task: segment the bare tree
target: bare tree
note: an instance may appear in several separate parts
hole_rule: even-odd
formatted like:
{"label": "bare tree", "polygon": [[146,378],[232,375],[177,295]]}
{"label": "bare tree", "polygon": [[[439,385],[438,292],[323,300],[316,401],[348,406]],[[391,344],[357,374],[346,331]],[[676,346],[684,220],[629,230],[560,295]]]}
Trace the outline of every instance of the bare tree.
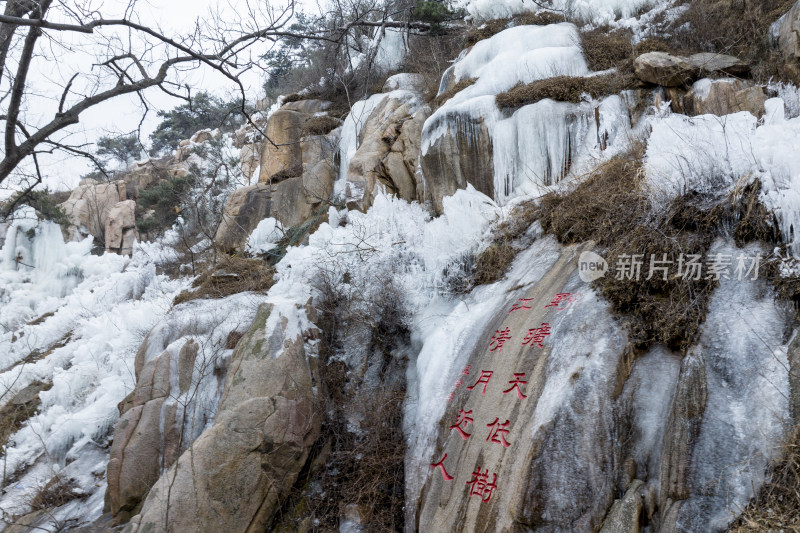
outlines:
{"label": "bare tree", "polygon": [[[188,71],[201,68],[211,69],[226,78],[241,95],[242,111],[253,126],[257,128],[245,110],[245,89],[241,79],[246,72],[261,68],[258,43],[274,44],[286,40],[324,42],[339,49],[351,47],[355,33],[396,28],[426,32],[429,24],[410,21],[414,2],[385,0],[334,0],[327,11],[322,9],[314,24],[303,27],[294,23],[298,0],[245,0],[234,9],[236,19],[226,22],[221,13],[211,14],[209,21],[197,20],[191,33],[180,37],[171,36],[160,28],[143,22],[137,0],[129,0],[121,15],[107,18],[109,8],[99,0],[5,0],[5,9],[0,18],[0,125],[3,129],[3,150],[0,161],[0,184],[13,174],[28,177],[25,186],[29,192],[43,180],[39,159],[42,154],[60,152],[96,160],[87,147],[69,140],[70,127],[78,124],[82,114],[95,106],[124,95],[136,94],[148,110],[145,90],[156,89],[191,102],[192,91],[184,79]],[[57,71],[47,80],[46,95],[31,89],[31,74]],[[88,51],[95,57],[90,68],[75,67],[67,72],[77,54]],[[37,113],[25,112],[37,106]],[[5,208],[6,214],[13,209],[12,205]],[[49,106],[40,105],[44,97]],[[43,113],[39,108],[52,108]]]}

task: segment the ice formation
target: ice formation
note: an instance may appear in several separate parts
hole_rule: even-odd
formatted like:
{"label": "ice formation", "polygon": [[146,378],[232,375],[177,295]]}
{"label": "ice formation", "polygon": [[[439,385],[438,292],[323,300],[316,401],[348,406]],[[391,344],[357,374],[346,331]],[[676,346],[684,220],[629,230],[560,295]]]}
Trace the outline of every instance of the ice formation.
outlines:
{"label": "ice formation", "polygon": [[547,99],[522,107],[509,116],[497,108],[494,95],[510,89],[519,83],[526,83],[557,76],[590,76],[579,44],[580,40],[575,25],[562,23],[548,26],[522,26],[510,28],[478,43],[452,67],[452,82],[475,78],[476,82],[456,94],[427,120],[423,131],[422,153],[426,154],[443,135],[464,136],[470,145],[477,142],[478,128],[482,125],[487,128],[492,141],[495,199],[502,205],[518,195],[541,195],[563,178],[581,172],[625,148],[633,136],[626,100],[618,95],[597,102],[589,97],[579,104],[552,101]]}

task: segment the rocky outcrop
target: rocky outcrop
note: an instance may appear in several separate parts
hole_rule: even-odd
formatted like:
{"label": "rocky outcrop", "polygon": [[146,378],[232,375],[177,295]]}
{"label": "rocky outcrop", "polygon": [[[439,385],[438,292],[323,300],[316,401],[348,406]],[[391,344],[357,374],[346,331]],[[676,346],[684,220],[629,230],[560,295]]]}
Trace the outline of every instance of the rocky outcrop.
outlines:
{"label": "rocky outcrop", "polygon": [[703,79],[695,82],[690,91],[686,94],[673,99],[673,106],[677,111],[693,116],[705,114],[712,114],[721,116],[742,111],[746,111],[760,118],[765,112],[766,96],[762,88],[749,81],[730,78],[717,80]]}
{"label": "rocky outcrop", "polygon": [[639,480],[634,480],[624,495],[622,499],[616,500],[603,523],[600,533],[638,533],[641,531],[640,522],[640,516],[643,510],[642,493],[644,483]]}
{"label": "rocky outcrop", "polygon": [[422,199],[424,186],[416,171],[419,155],[422,126],[430,114],[430,108],[415,97],[407,98],[408,94],[393,96],[389,94],[379,103],[369,115],[359,133],[360,143],[357,150],[349,162],[346,181],[346,199],[349,208],[365,211],[372,205],[372,199],[378,187],[384,187],[388,192],[410,201]]}
{"label": "rocky outcrop", "polygon": [[280,501],[287,495],[305,462],[320,429],[320,419],[316,413],[315,396],[304,336],[289,329],[287,318],[271,315],[275,311],[267,304],[259,308],[252,326],[235,349],[225,381],[224,393],[213,426],[203,433],[151,489],[139,515],[133,518],[126,528],[127,532],[168,531],[237,531],[246,532],[265,531]]}
{"label": "rocky outcrop", "polygon": [[126,183],[122,181],[99,183],[93,180],[83,180],[72,192],[68,200],[60,205],[76,228],[78,232],[73,232],[72,238],[77,238],[81,232],[85,232],[97,238],[102,238],[105,229],[108,216],[112,208],[120,202],[127,200]]}
{"label": "rocky outcrop", "polygon": [[388,77],[382,88],[382,92],[386,93],[398,90],[409,90],[421,93],[426,89],[424,76],[420,74],[406,73],[401,73]]}
{"label": "rocky outcrop", "polygon": [[136,227],[135,212],[136,204],[134,200],[125,200],[114,205],[110,210],[105,223],[105,242],[106,250],[123,255],[132,255],[133,249],[133,244],[138,238]]}
{"label": "rocky outcrop", "polygon": [[704,359],[699,355],[688,355],[682,362],[680,375],[669,420],[665,433],[665,441],[661,469],[661,509],[668,509],[674,501],[687,499],[692,491],[689,473],[692,462],[692,450],[697,440],[704,414],[708,397]]}
{"label": "rocky outcrop", "polygon": [[142,502],[161,474],[172,465],[200,434],[213,418],[231,352],[254,315],[254,311],[246,310],[231,312],[230,308],[253,302],[245,295],[236,295],[224,300],[197,300],[174,307],[146,336],[134,358],[135,388],[119,405],[120,417],[115,427],[107,471],[106,511],[112,514],[117,523],[125,522],[140,509]]}
{"label": "rocky outcrop", "polygon": [[786,58],[793,60],[800,60],[800,0],[792,8],[777,21],[773,25],[771,29],[773,39],[778,47]]}
{"label": "rocky outcrop", "polygon": [[229,197],[223,210],[221,220],[215,235],[215,243],[218,249],[226,253],[233,253],[243,250],[248,237],[261,220],[271,215],[272,195],[269,184],[260,183],[254,185],[238,189]]}
{"label": "rocky outcrop", "polygon": [[699,53],[686,57],[673,55],[663,52],[649,52],[636,58],[634,66],[636,75],[641,81],[666,87],[680,87],[690,84],[695,80],[704,75],[719,74],[734,76],[746,75],[750,70],[748,65],[737,58],[729,55],[708,53]]}
{"label": "rocky outcrop", "polygon": [[270,118],[266,128],[267,140],[264,140],[261,157],[261,169],[259,178],[261,182],[269,182],[273,177],[293,173],[297,173],[302,164],[302,151],[300,145],[300,140],[302,136],[302,128],[308,116],[302,113],[282,108],[274,113]]}
{"label": "rocky outcrop", "polygon": [[121,403],[121,416],[115,427],[107,472],[108,486],[106,494],[106,506],[118,522],[126,522],[138,509],[145,496],[158,479],[163,469],[172,465],[181,449],[182,425],[177,417],[177,405],[173,402],[165,408],[165,402],[172,391],[170,380],[173,375],[177,376],[178,394],[186,393],[191,382],[199,346],[192,340],[186,341],[176,358],[167,350],[154,360],[143,362],[143,350],[149,342],[147,338],[137,356],[136,387],[131,396]]}
{"label": "rocky outcrop", "polygon": [[467,184],[471,184],[479,191],[491,198],[495,198],[494,184],[493,145],[489,129],[480,117],[459,116],[457,112],[436,117],[435,121],[450,124],[452,127],[429,123],[424,124],[426,129],[447,128],[447,132],[431,142],[421,157],[420,162],[423,174],[431,179],[426,179],[426,197],[431,201],[435,211],[439,213],[443,213],[442,198],[454,194],[456,190],[466,188]]}

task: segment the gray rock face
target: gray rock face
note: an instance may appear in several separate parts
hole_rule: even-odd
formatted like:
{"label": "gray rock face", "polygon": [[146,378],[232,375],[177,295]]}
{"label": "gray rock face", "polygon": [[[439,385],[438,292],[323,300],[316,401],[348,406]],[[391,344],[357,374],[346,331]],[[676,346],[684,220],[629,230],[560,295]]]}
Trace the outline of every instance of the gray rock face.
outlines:
{"label": "gray rock face", "polygon": [[430,114],[430,108],[418,99],[403,99],[387,96],[370,114],[360,132],[361,142],[354,156],[349,160],[346,195],[349,208],[365,211],[372,205],[372,199],[379,186],[384,187],[387,191],[409,201],[420,199],[424,193],[416,175],[422,126]]}
{"label": "gray rock face", "polygon": [[[420,159],[421,168],[426,178],[426,198],[430,200],[437,214],[443,211],[442,199],[471,184],[478,190],[491,198],[495,198],[494,183],[493,146],[489,130],[480,118],[460,117],[456,116],[454,121],[442,116],[439,120],[446,120],[455,126],[444,135],[435,140]],[[433,129],[437,126],[429,122],[424,127]]]}
{"label": "gray rock face", "polygon": [[[789,421],[789,390],[795,390],[797,378],[789,376],[789,368],[797,363],[796,346],[788,347],[782,333],[787,317],[760,281],[723,280],[712,299],[700,341],[685,357],[658,346],[643,354],[630,350],[623,327],[607,315],[601,299],[579,280],[571,264],[582,249],[564,248],[560,257],[551,261],[549,243],[538,241],[533,245],[547,273],[507,281],[509,286],[528,287],[507,297],[507,307],[493,312],[468,359],[467,376],[452,376],[455,390],[433,431],[435,442],[419,467],[422,488],[416,503],[416,528],[433,533],[456,531],[639,532],[640,523],[657,532],[724,531],[733,517],[732,510],[743,508],[763,479],[763,473]],[[543,324],[549,325],[541,347],[521,347],[522,336]],[[560,312],[546,309],[554,294],[583,295]],[[472,494],[471,481],[486,471],[492,491]],[[510,384],[515,373],[524,373],[523,397],[516,396]],[[499,351],[491,343],[507,326],[510,339]],[[530,299],[529,310],[508,311],[519,297]],[[509,422],[508,433],[496,440],[496,423]],[[718,243],[712,252],[732,253],[734,247]],[[480,378],[488,371],[485,393]],[[756,246],[743,252],[755,254]]]}
{"label": "gray rock face", "polygon": [[236,190],[229,198],[224,209],[220,224],[215,235],[215,243],[218,249],[226,253],[233,253],[244,249],[249,235],[257,226],[260,221],[270,216],[272,201],[272,196],[269,185],[262,183]]}
{"label": "gray rock face", "polygon": [[225,389],[213,426],[204,432],[151,489],[139,515],[133,518],[126,528],[128,532],[175,531],[234,531],[249,532],[264,531],[280,502],[287,494],[304,464],[320,429],[320,418],[317,414],[310,367],[303,337],[289,335],[286,319],[270,320],[271,306],[262,305],[250,329],[237,345],[225,381]]}
{"label": "gray rock face", "polygon": [[680,111],[690,115],[712,114],[721,116],[742,111],[747,111],[757,117],[764,116],[766,97],[762,88],[748,81],[730,78],[715,80],[703,79],[695,83],[690,91],[680,99]]}
{"label": "gray rock face", "polygon": [[724,54],[704,53],[694,54],[688,57],[674,56],[664,52],[649,52],[636,58],[634,65],[636,76],[642,81],[666,87],[682,87],[690,84],[696,79],[704,75],[715,74],[725,74],[733,76],[742,76],[749,73],[750,67],[738,58]]}

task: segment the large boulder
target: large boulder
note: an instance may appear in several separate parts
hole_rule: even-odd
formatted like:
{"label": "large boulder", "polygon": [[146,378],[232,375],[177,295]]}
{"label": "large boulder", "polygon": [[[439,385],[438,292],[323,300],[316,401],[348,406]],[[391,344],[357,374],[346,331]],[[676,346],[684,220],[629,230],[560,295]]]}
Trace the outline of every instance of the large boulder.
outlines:
{"label": "large boulder", "polygon": [[346,196],[348,208],[366,211],[371,206],[373,197],[380,185],[389,192],[409,201],[417,200],[422,194],[422,188],[418,191],[416,175],[416,168],[419,155],[422,126],[430,114],[430,108],[416,98],[394,97],[391,92],[373,109],[359,133],[360,145],[349,162],[346,181]]}
{"label": "large boulder", "polygon": [[80,233],[85,232],[99,239],[103,238],[107,218],[112,208],[120,202],[126,200],[126,185],[124,181],[101,183],[84,180],[78,187],[73,190],[68,200],[60,205],[79,232],[73,232],[73,238],[79,237]]}
{"label": "large boulder", "polygon": [[105,223],[105,245],[107,251],[114,252],[123,255],[131,255],[133,250],[133,244],[138,238],[136,227],[135,212],[136,204],[134,200],[125,200],[114,205],[110,210]]}
{"label": "large boulder", "polygon": [[224,300],[194,300],[174,307],[146,336],[135,356],[133,368],[136,380],[135,389],[119,404],[120,418],[115,426],[107,471],[106,511],[112,514],[117,523],[126,522],[140,509],[142,502],[165,469],[171,466],[209,424],[214,415],[229,359],[236,342],[246,330],[255,313],[250,295],[232,295]]}
{"label": "large boulder", "polygon": [[721,116],[742,111],[747,111],[757,117],[764,116],[766,97],[762,88],[748,81],[732,78],[713,80],[707,78],[695,82],[691,89],[680,101],[681,111],[692,116],[706,114]]}
{"label": "large boulder", "polygon": [[407,73],[401,73],[388,77],[382,88],[382,92],[386,93],[397,90],[409,90],[421,93],[426,89],[425,80],[423,74]]}
{"label": "large boulder", "polygon": [[675,87],[682,86],[694,79],[697,69],[682,57],[676,57],[664,52],[650,52],[636,57],[635,64],[635,72],[637,77],[641,80],[650,83],[667,87]]}
{"label": "large boulder", "polygon": [[315,402],[315,380],[310,369],[304,334],[314,336],[312,332],[300,332],[289,326],[290,319],[277,315],[270,305],[262,305],[246,335],[239,341],[226,376],[223,396],[212,427],[204,432],[151,489],[139,515],[133,518],[126,528],[126,532],[173,531],[189,532],[212,531],[233,531],[248,532],[265,531],[281,501],[288,495],[307,459],[320,430],[320,420]]}
{"label": "large boulder", "polygon": [[431,202],[435,211],[441,215],[443,211],[442,199],[453,194],[459,189],[466,188],[468,183],[490,198],[495,198],[494,183],[493,142],[488,128],[481,117],[457,116],[458,112],[454,111],[452,117],[448,114],[427,122],[424,128],[436,131],[439,128],[446,128],[446,133],[433,140],[428,147],[424,147],[420,161],[423,174],[426,178],[426,196]]}
{"label": "large boulder", "polygon": [[682,87],[690,84],[700,76],[719,74],[733,76],[742,76],[749,73],[750,66],[734,56],[711,53],[699,53],[686,57],[676,56],[663,52],[648,52],[637,57],[634,63],[636,77],[645,82],[666,87]]}
{"label": "large boulder", "polygon": [[258,183],[258,184],[238,189],[230,195],[223,210],[221,220],[215,235],[215,243],[218,249],[226,253],[233,253],[243,250],[248,237],[261,220],[271,216],[272,193],[268,184]]}
{"label": "large boulder", "polygon": [[260,182],[270,182],[273,177],[279,178],[284,175],[295,173],[299,175],[302,165],[302,151],[300,145],[303,125],[308,118],[307,114],[283,108],[272,114],[267,125],[266,132],[267,139],[262,144]]}
{"label": "large boulder", "polygon": [[270,215],[278,220],[285,227],[299,226],[311,216],[313,210],[311,204],[308,203],[304,187],[303,176],[288,178],[287,179],[273,186],[271,191],[272,199],[271,211]]}
{"label": "large boulder", "polygon": [[794,60],[800,59],[800,0],[792,8],[777,21],[773,25],[771,29],[774,40],[777,45],[786,58]]}

